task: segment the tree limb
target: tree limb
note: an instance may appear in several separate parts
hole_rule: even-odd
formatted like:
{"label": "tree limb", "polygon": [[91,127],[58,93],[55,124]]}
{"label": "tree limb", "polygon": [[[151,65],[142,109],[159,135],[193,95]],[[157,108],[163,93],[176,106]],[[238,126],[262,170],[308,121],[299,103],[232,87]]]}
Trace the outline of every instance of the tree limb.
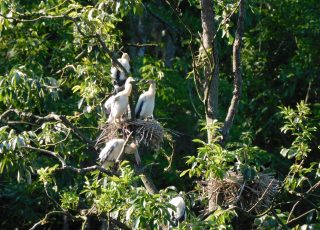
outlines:
{"label": "tree limb", "polygon": [[115,175],[119,176],[119,173],[113,171],[107,170],[101,167],[102,166],[95,165],[83,168],[79,168],[67,165],[64,159],[57,153],[44,149],[37,148],[30,146],[23,146],[20,148],[24,148],[32,150],[43,153],[45,155],[56,159],[60,162],[61,166],[61,167],[56,169],[55,171],[59,171],[68,170],[75,172],[79,174],[90,172],[98,170],[101,172],[106,174],[110,176]]}
{"label": "tree limb", "polygon": [[43,117],[42,116],[34,115],[33,113],[20,111],[16,109],[10,109],[6,111],[0,116],[0,120],[2,120],[6,118],[10,113],[14,113],[20,117],[29,119],[29,120],[33,121],[37,124],[41,124],[47,122],[54,122],[56,121],[61,122],[69,128],[70,128],[72,132],[80,141],[84,143],[89,147],[91,151],[97,153],[97,151],[95,148],[95,143],[82,134],[79,129],[72,124],[67,118],[65,115],[59,115],[52,113],[47,115]]}
{"label": "tree limb", "polygon": [[29,230],[35,230],[39,225],[43,225],[47,223],[49,218],[50,217],[57,214],[63,214],[63,215],[67,213],[64,211],[53,211],[48,213],[47,213],[44,218],[34,224]]}
{"label": "tree limb", "polygon": [[300,198],[293,206],[289,214],[287,219],[287,223],[289,223],[292,215],[296,207],[305,199],[306,199],[307,195],[312,192],[320,186],[320,181],[318,181],[318,182],[308,189],[306,193],[305,192],[305,196]]}
{"label": "tree limb", "polygon": [[233,46],[233,64],[234,84],[233,97],[232,97],[230,105],[228,109],[228,112],[226,116],[222,130],[223,140],[224,141],[226,140],[233,123],[234,118],[237,111],[240,99],[242,87],[241,64],[241,51],[243,31],[244,17],[244,10],[245,12],[244,6],[245,0],[240,0],[239,7],[239,12],[236,32],[235,33],[235,40]]}

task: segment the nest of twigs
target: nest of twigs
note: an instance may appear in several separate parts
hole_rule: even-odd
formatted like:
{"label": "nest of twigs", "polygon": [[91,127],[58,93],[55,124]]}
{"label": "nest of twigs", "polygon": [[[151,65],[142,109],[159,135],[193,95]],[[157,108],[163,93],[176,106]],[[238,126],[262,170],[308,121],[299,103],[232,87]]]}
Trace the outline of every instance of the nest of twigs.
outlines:
{"label": "nest of twigs", "polygon": [[249,212],[260,213],[270,207],[273,198],[277,192],[279,188],[280,182],[271,175],[267,174],[259,173],[253,181],[249,182],[243,182],[243,176],[235,173],[236,172],[229,172],[227,177],[222,180],[218,179],[213,179],[206,185],[211,187],[209,197],[211,197],[216,205],[223,206],[221,207],[237,206],[244,210]]}
{"label": "nest of twigs", "polygon": [[110,122],[112,123],[108,123],[101,127],[101,133],[97,139],[96,142],[96,146],[100,146],[106,143],[112,139],[117,138],[122,138],[126,139],[129,134],[130,136],[131,131],[126,122],[122,123],[116,123]]}
{"label": "nest of twigs", "polygon": [[163,142],[164,134],[163,128],[161,127],[160,123],[155,120],[151,119],[147,119],[149,120],[135,120],[128,123],[128,124],[134,131],[134,135],[135,139],[138,143],[147,147],[149,147],[155,150],[158,150]]}
{"label": "nest of twigs", "polygon": [[102,145],[110,140],[114,138],[122,138],[126,139],[131,132],[133,132],[133,136],[137,143],[146,147],[154,149],[154,150],[158,150],[160,147],[164,137],[164,133],[163,129],[160,124],[160,123],[153,119],[149,119],[145,120],[139,120],[129,121],[117,124],[115,123],[108,123],[101,128],[102,131],[96,142],[96,146]]}

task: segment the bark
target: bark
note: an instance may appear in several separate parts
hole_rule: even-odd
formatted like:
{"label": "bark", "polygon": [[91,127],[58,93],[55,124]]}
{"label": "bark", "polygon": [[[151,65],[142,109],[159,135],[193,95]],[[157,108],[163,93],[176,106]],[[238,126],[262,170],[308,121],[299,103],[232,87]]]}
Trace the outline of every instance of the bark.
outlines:
{"label": "bark", "polygon": [[144,185],[148,192],[149,193],[153,195],[159,193],[155,186],[153,182],[145,173],[142,173],[139,175]]}
{"label": "bark", "polygon": [[234,87],[233,94],[224,123],[223,130],[222,128],[223,141],[227,140],[228,135],[233,123],[233,121],[237,111],[241,95],[242,86],[241,65],[241,51],[243,31],[244,9],[244,0],[240,0],[239,8],[239,12],[237,24],[237,28],[235,34],[235,40],[233,46],[233,65],[234,83]]}
{"label": "bark", "polygon": [[[200,50],[200,56],[205,57],[204,76],[205,80],[204,91],[204,101],[206,114],[206,124],[210,127],[215,119],[217,119],[218,115],[218,90],[219,68],[219,64],[218,53],[215,38],[214,40],[215,30],[214,20],[213,1],[211,0],[201,0],[201,12],[202,30],[203,28],[202,37],[202,42]],[[213,134],[208,128],[208,143],[213,139]]]}
{"label": "bark", "polygon": [[[205,57],[204,74],[205,83],[204,86],[204,97],[203,101],[205,106],[206,124],[209,127],[213,124],[214,120],[218,118],[218,92],[219,70],[219,65],[218,52],[216,46],[216,41],[215,37],[216,31],[214,23],[214,17],[213,0],[201,0],[201,17],[203,33],[202,34],[202,46],[200,49],[200,56]],[[233,96],[231,100],[227,115],[225,119],[223,128],[222,129],[223,140],[226,139],[232,126],[235,115],[238,108],[242,88],[241,67],[241,54],[240,56],[242,42],[243,30],[244,8],[244,0],[240,0],[239,5],[239,12],[236,32],[235,33],[235,40],[233,46],[233,63],[234,85]],[[214,189],[214,188],[209,177],[207,190],[209,198],[209,212],[216,209],[216,203],[211,195]],[[208,133],[208,142],[210,143],[214,136],[214,135],[208,127],[207,135]]]}

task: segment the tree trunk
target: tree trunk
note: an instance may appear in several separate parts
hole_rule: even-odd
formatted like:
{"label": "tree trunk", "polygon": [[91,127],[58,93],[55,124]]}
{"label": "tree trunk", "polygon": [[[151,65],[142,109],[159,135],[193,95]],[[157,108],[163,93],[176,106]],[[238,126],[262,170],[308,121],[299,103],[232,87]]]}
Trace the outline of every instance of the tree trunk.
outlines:
{"label": "tree trunk", "polygon": [[[204,74],[205,81],[204,88],[204,99],[206,120],[206,124],[209,128],[214,121],[214,120],[218,118],[218,91],[219,69],[219,65],[218,52],[216,46],[216,42],[214,38],[215,32],[213,2],[212,0],[201,0],[201,12],[202,30],[203,28],[202,37],[202,43],[200,49],[200,56],[205,57]],[[207,133],[208,135],[208,142],[211,142],[214,134],[208,129]]]}
{"label": "tree trunk", "polygon": [[[213,0],[201,0],[201,6],[202,36],[201,42],[202,42],[199,53],[205,64],[203,69],[204,79],[204,95],[203,102],[205,106],[206,124],[208,128],[207,135],[208,133],[208,144],[212,141],[215,134],[211,131],[210,127],[217,118],[218,120],[218,92],[219,70],[219,62],[215,36],[216,35],[216,31],[214,23],[214,15]],[[236,32],[235,33],[235,39],[233,47],[233,62],[234,84],[233,96],[231,100],[227,115],[222,129],[223,141],[225,141],[232,126],[233,122],[239,103],[242,88],[241,67],[241,56],[240,56],[243,32],[244,8],[244,0],[240,0],[239,5],[239,13]],[[211,211],[217,208],[217,203],[212,196],[214,188],[211,182],[212,181],[209,177],[208,180],[207,191],[209,199],[209,204],[208,211]]]}

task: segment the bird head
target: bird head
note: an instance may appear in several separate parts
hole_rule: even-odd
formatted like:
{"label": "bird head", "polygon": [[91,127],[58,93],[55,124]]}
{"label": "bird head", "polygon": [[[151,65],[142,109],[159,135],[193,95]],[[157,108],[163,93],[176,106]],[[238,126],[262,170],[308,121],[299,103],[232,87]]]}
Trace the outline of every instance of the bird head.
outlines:
{"label": "bird head", "polygon": [[147,79],[143,81],[146,83],[153,84],[157,83],[156,82],[156,81],[152,79]]}
{"label": "bird head", "polygon": [[125,152],[128,154],[134,154],[137,150],[137,145],[136,144],[132,142],[131,144],[130,142],[130,144],[126,146]]}
{"label": "bird head", "polygon": [[128,54],[129,53],[123,53],[121,58],[127,60],[129,62],[130,62],[130,58]]}
{"label": "bird head", "polygon": [[131,77],[129,77],[128,79],[127,77],[125,84],[130,84],[136,81],[135,80],[135,79]]}

